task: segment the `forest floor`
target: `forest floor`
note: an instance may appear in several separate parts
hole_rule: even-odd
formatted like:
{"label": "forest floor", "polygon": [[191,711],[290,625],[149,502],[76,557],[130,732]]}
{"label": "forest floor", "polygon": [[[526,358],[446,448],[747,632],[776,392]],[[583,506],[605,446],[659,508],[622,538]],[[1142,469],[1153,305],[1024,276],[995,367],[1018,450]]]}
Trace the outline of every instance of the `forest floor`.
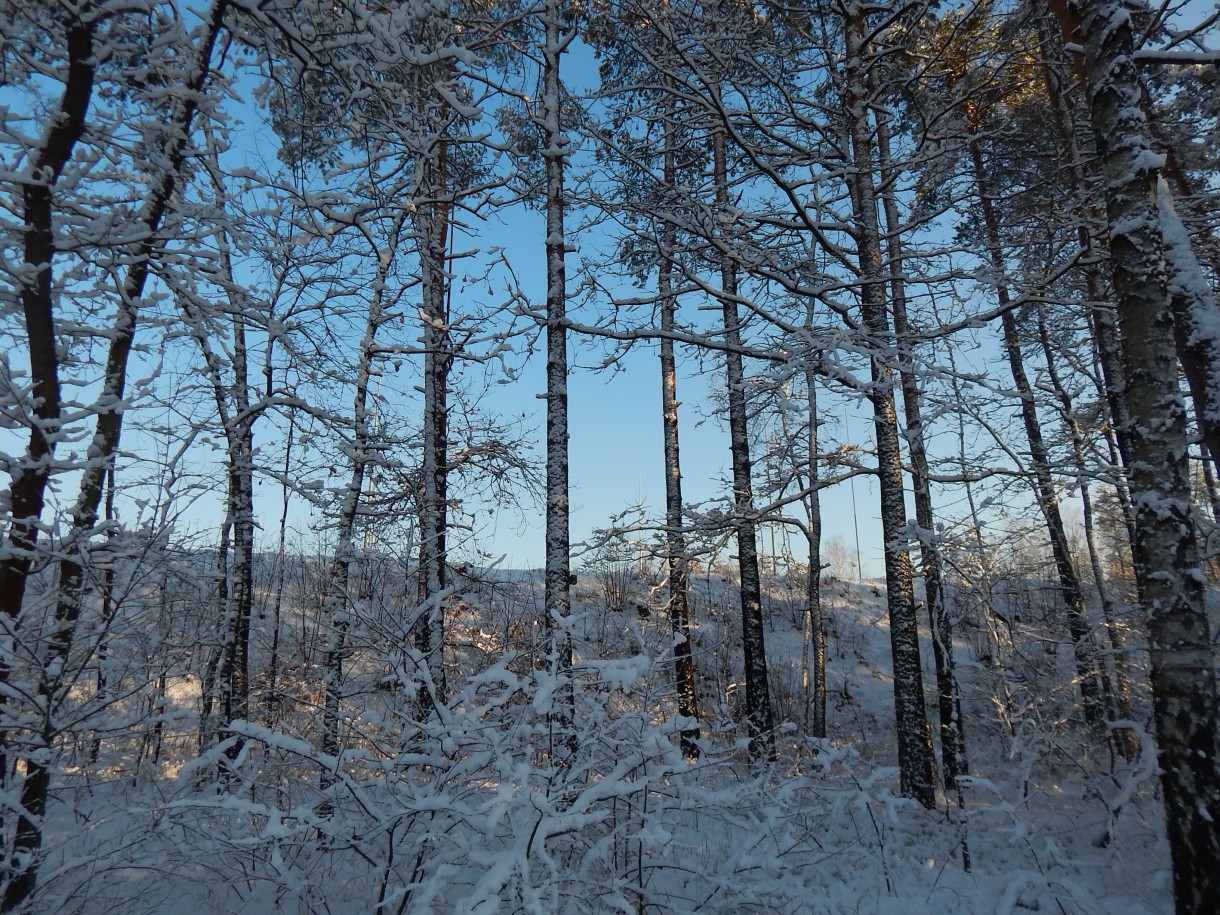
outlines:
{"label": "forest floor", "polygon": [[[617,570],[583,578],[576,589],[574,723],[565,732],[554,711],[564,689],[537,654],[537,579],[527,575],[463,591],[449,629],[451,694],[442,720],[421,723],[383,636],[353,641],[344,696],[345,748],[341,761],[317,752],[316,653],[286,637],[297,659],[291,699],[262,707],[217,750],[197,756],[198,680],[172,676],[159,711],[161,758],[150,762],[148,734],[103,740],[99,765],[84,764],[84,745],[61,773],[50,818],[37,912],[180,915],[189,913],[686,912],[876,913],[1059,913],[1063,915],[1163,915],[1172,911],[1168,854],[1150,739],[1134,762],[1115,757],[1105,737],[1082,726],[1070,674],[1071,652],[1056,628],[1053,600],[1034,583],[990,593],[985,601],[957,594],[957,654],[971,771],[961,798],[942,796],[934,812],[898,795],[888,626],[880,583],[828,581],[828,740],[803,736],[801,593],[781,576],[771,579],[766,602],[768,651],[779,730],[777,764],[752,768],[735,717],[741,661],[731,581],[711,572],[693,580],[692,609],[705,727],[704,756],[690,764],[675,749],[668,625],[648,577]],[[925,688],[934,717],[931,661],[925,638]]]}

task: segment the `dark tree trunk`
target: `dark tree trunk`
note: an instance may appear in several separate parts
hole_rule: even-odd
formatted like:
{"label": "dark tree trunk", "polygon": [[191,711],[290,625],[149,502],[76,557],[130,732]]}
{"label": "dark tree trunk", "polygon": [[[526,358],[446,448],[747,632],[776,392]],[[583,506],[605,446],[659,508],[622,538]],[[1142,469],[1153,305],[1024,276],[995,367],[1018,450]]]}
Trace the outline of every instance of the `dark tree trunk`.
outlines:
{"label": "dark tree trunk", "polygon": [[[690,619],[688,597],[689,560],[683,525],[683,510],[679,440],[679,425],[674,342],[670,336],[675,328],[678,303],[672,287],[674,264],[672,258],[676,243],[676,232],[672,221],[666,220],[662,229],[658,289],[661,311],[660,357],[666,500],[666,561],[668,569],[668,614],[673,632],[673,659],[678,711],[685,723],[679,735],[684,756],[691,760],[699,758],[700,724],[695,672],[690,635]],[[665,191],[672,192],[676,187],[676,152],[673,134],[674,104],[669,98],[666,108],[665,139],[663,173]]]}
{"label": "dark tree trunk", "polygon": [[901,222],[893,190],[888,131],[884,117],[877,115],[877,139],[881,162],[881,176],[886,188],[881,195],[886,221],[894,329],[900,357],[899,376],[903,400],[911,477],[919,535],[921,561],[936,675],[944,783],[947,790],[956,792],[959,804],[965,806],[958,782],[959,777],[968,774],[968,762],[954,652],[952,620],[945,601],[942,560],[937,539],[921,404],[922,395],[915,372],[906,303],[907,299],[904,272],[904,253],[900,239]]}
{"label": "dark tree trunk", "polygon": [[[806,724],[810,735],[819,738],[827,738],[826,683],[827,650],[821,593],[822,553],[821,548],[822,525],[820,493],[818,487],[820,472],[819,445],[819,416],[817,396],[817,376],[811,364],[805,371],[808,429],[807,443],[808,453],[806,469],[810,493],[805,500],[808,572],[806,586],[806,617],[804,623],[803,648],[813,652],[812,683],[803,683],[806,706]],[[802,665],[808,678],[810,666],[807,660]]]}
{"label": "dark tree trunk", "polygon": [[424,333],[424,397],[421,523],[420,527],[419,616],[413,630],[415,642],[427,668],[428,680],[421,688],[418,705],[421,718],[429,717],[436,703],[444,704],[446,692],[443,653],[445,597],[448,586],[447,545],[448,419],[448,385],[452,359],[448,321],[448,254],[451,204],[448,199],[447,141],[441,140],[431,164],[430,199],[420,207],[426,216],[417,220],[421,257]]}
{"label": "dark tree trunk", "polygon": [[887,591],[887,608],[890,626],[897,737],[902,792],[930,809],[936,804],[936,768],[924,697],[911,559],[907,550],[906,511],[893,376],[888,354],[895,347],[885,300],[886,271],[883,266],[873,174],[873,146],[869,123],[868,82],[864,58],[867,53],[865,11],[855,6],[845,23],[845,110],[852,154],[851,193],[859,260],[861,313],[870,338],[872,382],[868,396],[873,407]]}
{"label": "dark tree trunk", "polygon": [[[278,528],[278,546],[276,576],[272,610],[273,628],[268,667],[268,704],[271,717],[278,718],[277,712],[281,705],[278,682],[280,659],[280,646],[282,627],[282,617],[288,558],[286,546],[291,489],[288,483],[292,467],[292,446],[296,431],[295,413],[290,413],[284,444],[284,461],[281,480],[281,510]],[[271,363],[269,357],[266,366],[269,389],[271,385]]]}
{"label": "dark tree trunk", "polygon": [[543,156],[545,165],[546,269],[547,414],[546,427],[546,500],[544,594],[544,623],[548,636],[548,664],[553,675],[560,681],[551,716],[551,755],[556,764],[565,764],[576,749],[573,729],[575,709],[574,685],[571,681],[573,657],[572,635],[568,628],[570,612],[570,537],[567,325],[566,310],[566,252],[564,175],[569,141],[563,128],[560,59],[576,32],[562,21],[568,16],[559,0],[547,0],[544,8],[543,95],[540,125],[543,135]]}
{"label": "dark tree trunk", "polygon": [[[734,499],[734,523],[737,535],[740,602],[742,619],[746,698],[746,720],[751,759],[757,761],[775,759],[774,720],[770,698],[761,599],[761,581],[757,551],[756,516],[753,499],[752,471],[749,447],[744,365],[740,350],[742,341],[737,302],[738,293],[736,267],[730,255],[721,254],[722,309],[726,348],[726,382]],[[717,129],[713,135],[713,163],[717,207],[726,212],[729,202],[724,130]]]}

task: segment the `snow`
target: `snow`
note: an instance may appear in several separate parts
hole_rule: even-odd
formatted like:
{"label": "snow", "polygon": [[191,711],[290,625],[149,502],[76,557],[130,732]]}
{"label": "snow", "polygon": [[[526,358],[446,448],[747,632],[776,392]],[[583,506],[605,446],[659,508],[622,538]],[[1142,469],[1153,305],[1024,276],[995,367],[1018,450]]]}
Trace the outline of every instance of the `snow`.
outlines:
{"label": "snow", "polygon": [[[1106,748],[1072,722],[1070,652],[962,664],[972,766],[962,812],[945,800],[931,813],[898,795],[885,593],[876,583],[827,582],[824,601],[830,628],[830,741],[808,740],[791,719],[777,733],[780,762],[760,770],[742,766],[744,742],[708,691],[716,664],[739,665],[723,640],[736,626],[715,607],[733,607],[732,579],[699,577],[693,600],[702,623],[694,634],[706,710],[703,758],[688,764],[677,750],[670,700],[669,620],[606,611],[589,585],[574,591],[578,752],[560,769],[546,758],[546,671],[520,676],[521,656],[511,651],[471,667],[443,722],[423,722],[404,731],[412,703],[394,693],[363,693],[359,732],[348,732],[340,759],[326,755],[296,730],[299,717],[233,723],[228,741],[192,758],[193,719],[169,723],[180,770],[168,777],[123,761],[128,743],[106,740],[108,782],[66,772],[48,824],[49,855],[39,899],[45,910],[89,913],[374,912],[379,897],[408,912],[681,912],[954,913],[1047,911],[1162,915],[1172,909],[1152,753],[1107,774]],[[765,581],[773,681],[780,685],[800,661],[799,593],[780,578]],[[959,654],[976,659],[988,637],[960,589]],[[452,639],[471,626],[497,632],[494,607],[468,591]],[[381,653],[369,644],[350,661],[347,708],[354,711],[362,667]],[[194,705],[199,684],[179,677],[166,693],[171,704]],[[1017,590],[991,592],[997,607],[1024,599]],[[516,575],[516,586],[539,594],[541,579]],[[323,792],[317,774],[324,769],[341,777]],[[974,869],[962,870],[961,842],[968,842]],[[791,708],[778,685],[779,718]],[[443,733],[445,753],[430,749]],[[225,763],[239,737],[242,751]]]}
{"label": "snow", "polygon": [[[1190,237],[1175,210],[1172,194],[1165,180],[1160,177],[1157,187],[1157,201],[1163,239],[1168,283],[1171,293],[1182,296],[1189,304],[1191,320],[1189,342],[1193,345],[1203,344],[1213,351],[1220,351],[1220,312],[1211,287],[1193,252]],[[1212,377],[1211,386],[1212,391],[1220,391],[1220,378]]]}
{"label": "snow", "polygon": [[[1132,722],[1144,752],[1132,762],[1114,758],[1105,736],[1085,728],[1054,583],[984,569],[959,555],[950,592],[971,764],[960,799],[937,794],[932,812],[900,794],[894,689],[905,683],[904,707],[935,709],[926,629],[891,612],[878,582],[826,580],[828,740],[808,737],[802,577],[794,568],[764,576],[761,595],[708,564],[690,594],[702,753],[684,758],[678,735],[694,725],[673,693],[675,634],[656,601],[666,590],[656,563],[631,563],[626,590],[652,605],[610,600],[580,573],[567,598],[572,544],[567,463],[569,381],[588,364],[578,333],[628,343],[657,337],[628,314],[658,296],[619,297],[610,314],[579,320],[617,294],[618,271],[582,198],[605,182],[583,171],[599,152],[584,146],[603,110],[558,80],[559,55],[580,52],[584,28],[558,0],[548,0],[549,38],[535,47],[513,28],[459,29],[441,0],[355,5],[320,2],[253,4],[239,16],[217,1],[211,26],[171,5],[135,3],[102,18],[105,63],[87,127],[55,188],[54,333],[66,399],[52,419],[30,419],[35,394],[16,310],[6,325],[4,432],[28,429],[63,447],[47,459],[15,447],[0,459],[14,475],[40,461],[52,470],[39,535],[28,601],[0,617],[5,737],[14,778],[0,797],[8,837],[25,800],[15,788],[39,764],[52,770],[48,812],[24,811],[44,830],[31,913],[427,912],[1168,913],[1172,904],[1147,695],[1137,694]],[[380,524],[412,527],[411,417],[381,407],[410,403],[410,380],[395,387],[384,357],[423,353],[395,324],[416,309],[409,257],[430,209],[417,158],[441,139],[471,152],[476,185],[459,191],[464,253],[451,252],[455,314],[419,311],[429,328],[462,340],[462,368],[522,357],[490,381],[531,383],[516,324],[546,326],[529,287],[476,262],[486,220],[511,214],[531,157],[545,159],[550,201],[546,233],[513,227],[549,272],[551,332],[548,574],[488,569],[417,604],[406,533],[383,555]],[[698,164],[700,136],[679,189],[690,214],[651,207],[673,237],[637,254],[680,262],[683,297],[720,301],[732,317],[711,333],[697,315],[670,339],[730,350],[727,390],[739,456],[763,438],[751,396],[814,348],[833,385],[867,395],[863,356],[895,356],[893,342],[865,351],[857,341],[859,269],[840,152],[808,186],[762,140],[744,81],[716,103],[760,142],[751,177],[738,182],[733,163]],[[242,94],[243,73],[277,69],[286,88],[316,69],[344,86],[323,124],[345,134],[335,163],[233,170],[225,105]],[[80,11],[66,3],[60,13],[16,16],[0,118],[11,197],[4,237],[15,256],[27,231],[18,192],[61,89],[56,31]],[[278,599],[263,557],[229,562],[189,529],[196,524],[254,540],[254,507],[231,502],[203,521],[178,514],[226,487],[224,460],[252,469],[314,505],[321,541],[281,551]],[[216,726],[222,646],[237,644],[236,601],[217,601],[237,566],[261,565],[250,643],[249,700]],[[1220,343],[1220,316],[1163,184],[1159,215],[1171,288],[1194,303],[1192,342]],[[135,318],[114,294],[124,280],[141,313],[132,398],[100,385],[98,356]],[[956,253],[911,224],[921,263],[901,271],[925,299],[958,297]],[[54,566],[84,543],[88,584],[72,644],[59,652]],[[117,516],[97,525],[101,477],[83,509],[70,508],[75,472],[104,469],[115,448],[121,465]],[[444,616],[447,699],[439,698],[412,632],[427,609]],[[886,537],[927,533],[906,523],[898,439],[887,425]],[[833,69],[809,63],[791,97],[816,134]],[[780,288],[846,319],[837,331],[783,319],[767,301]],[[743,718],[745,684],[775,710],[776,761],[768,763]],[[708,541],[734,527],[725,499],[675,513]],[[136,437],[86,448],[93,418],[125,414]],[[455,464],[453,543],[480,534]],[[266,394],[251,401],[257,371],[235,329],[244,323],[267,351]],[[517,105],[524,144],[481,121],[499,104]],[[207,84],[192,46],[223,31],[224,54]],[[738,517],[755,515],[745,493],[773,468],[738,464]],[[6,308],[38,264],[7,266]],[[868,283],[872,329],[888,340],[886,305]],[[854,90],[858,129],[888,109]],[[264,416],[254,449],[232,437],[233,424]],[[505,39],[511,65],[459,45]],[[800,271],[783,276],[789,234],[801,235]],[[217,268],[215,254],[249,259],[246,278]],[[843,442],[835,462],[855,468],[868,448]],[[477,381],[453,400],[453,421],[466,421]],[[292,55],[256,45],[260,29],[294,45]],[[412,119],[414,92],[446,115]],[[1138,506],[1178,518],[1184,506],[1146,499]],[[896,677],[891,624],[908,638]],[[704,254],[677,238],[711,228]],[[928,379],[987,383],[930,366]],[[179,338],[211,348],[209,354],[180,357]],[[960,526],[951,509],[939,525],[949,545]],[[871,54],[857,45],[846,60],[860,74]],[[1013,507],[1002,502],[984,520],[994,531]],[[1154,171],[1165,159],[1145,151],[1132,167]],[[455,434],[453,462],[479,450]],[[213,387],[224,430],[201,401]],[[779,208],[761,218],[774,179]],[[753,530],[737,546],[749,566]],[[219,451],[195,463],[195,442]],[[7,873],[28,854],[3,853]],[[803,404],[782,405],[798,424]]]}

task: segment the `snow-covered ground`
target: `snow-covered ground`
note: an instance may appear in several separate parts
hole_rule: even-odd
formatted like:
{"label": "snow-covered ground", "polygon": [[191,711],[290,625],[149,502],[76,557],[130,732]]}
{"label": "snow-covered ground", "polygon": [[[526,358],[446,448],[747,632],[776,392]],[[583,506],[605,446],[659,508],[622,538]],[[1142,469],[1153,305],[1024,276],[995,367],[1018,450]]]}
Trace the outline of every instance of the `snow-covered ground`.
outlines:
{"label": "snow-covered ground", "polygon": [[[553,712],[569,693],[548,671],[537,624],[538,580],[507,575],[494,587],[466,586],[448,628],[450,697],[441,718],[418,722],[408,655],[394,648],[384,623],[354,632],[344,695],[344,749],[341,760],[319,753],[320,683],[305,636],[285,634],[284,699],[259,705],[224,745],[197,757],[199,682],[183,675],[166,683],[161,757],[154,761],[148,735],[103,740],[99,765],[87,764],[84,744],[58,780],[36,910],[57,913],[483,912],[1096,913],[1166,913],[1172,910],[1168,857],[1150,743],[1136,762],[1126,763],[1080,723],[1070,673],[1071,655],[1055,627],[1053,600],[1036,585],[986,595],[958,593],[957,647],[971,775],[961,799],[943,796],[935,812],[899,797],[884,590],[878,582],[826,583],[829,740],[802,735],[800,591],[782,575],[769,580],[766,605],[772,685],[780,726],[778,764],[751,769],[733,713],[741,662],[732,578],[711,572],[694,577],[692,603],[705,732],[703,758],[689,764],[676,749],[668,623],[648,575],[583,573],[575,592],[575,722],[568,733]],[[925,686],[935,731],[930,652],[925,651]]]}

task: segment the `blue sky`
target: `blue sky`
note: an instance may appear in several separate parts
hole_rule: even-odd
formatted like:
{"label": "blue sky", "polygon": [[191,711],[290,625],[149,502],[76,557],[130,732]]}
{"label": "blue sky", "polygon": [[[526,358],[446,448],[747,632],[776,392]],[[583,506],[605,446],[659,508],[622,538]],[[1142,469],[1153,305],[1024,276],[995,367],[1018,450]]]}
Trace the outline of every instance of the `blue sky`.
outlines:
{"label": "blue sky", "polygon": [[[572,515],[573,541],[583,541],[631,506],[641,505],[653,519],[662,513],[664,492],[659,404],[659,371],[655,344],[639,343],[621,359],[621,371],[589,371],[604,355],[601,345],[573,338],[571,360],[575,367],[570,383]],[[723,499],[728,489],[728,443],[721,418],[712,415],[711,397],[723,384],[720,358],[707,358],[702,372],[689,351],[680,352],[679,387],[684,493],[688,504]],[[881,538],[875,486],[871,477],[863,476],[823,491],[824,543],[839,537],[854,558],[858,529],[864,577],[881,574]],[[466,247],[502,246],[529,300],[541,303],[545,293],[542,219],[537,213],[518,207],[492,221],[473,227],[473,238],[463,242]],[[491,554],[504,556],[504,564],[515,567],[541,565],[543,549],[541,505],[526,505],[520,515],[508,510],[476,518],[474,539]],[[539,351],[512,384],[493,386],[486,405],[495,415],[522,417],[541,458],[544,402],[543,354]],[[236,86],[243,98],[225,104],[237,120],[230,159],[266,175],[275,152],[275,139],[252,100],[253,80],[241,79]],[[823,395],[824,438],[870,448],[872,424],[868,402]],[[570,259],[573,289],[580,266],[605,260],[609,243],[598,229],[573,233],[577,249]],[[206,535],[219,525],[218,493],[202,495],[184,515],[183,524]],[[271,543],[279,513],[279,486],[265,481],[258,494],[264,542]],[[566,76],[578,84],[592,82],[595,64],[587,50],[579,47],[566,63]],[[419,405],[408,389],[399,399],[388,394],[387,409],[412,426],[418,423]],[[291,512],[292,525],[304,538],[324,521],[297,499]],[[260,426],[255,437],[271,456],[279,446],[270,424]],[[140,454],[151,445],[129,424],[125,447]],[[201,454],[198,468],[206,483],[221,455]],[[587,311],[609,307],[608,302],[584,302],[576,306]],[[792,552],[799,557],[805,549],[798,535],[793,537]],[[772,538],[764,533],[759,546],[769,552]],[[349,403],[350,394],[340,393],[337,400]],[[137,364],[133,378],[148,369]],[[65,482],[65,497],[74,492]],[[722,550],[722,559],[735,549]]]}

